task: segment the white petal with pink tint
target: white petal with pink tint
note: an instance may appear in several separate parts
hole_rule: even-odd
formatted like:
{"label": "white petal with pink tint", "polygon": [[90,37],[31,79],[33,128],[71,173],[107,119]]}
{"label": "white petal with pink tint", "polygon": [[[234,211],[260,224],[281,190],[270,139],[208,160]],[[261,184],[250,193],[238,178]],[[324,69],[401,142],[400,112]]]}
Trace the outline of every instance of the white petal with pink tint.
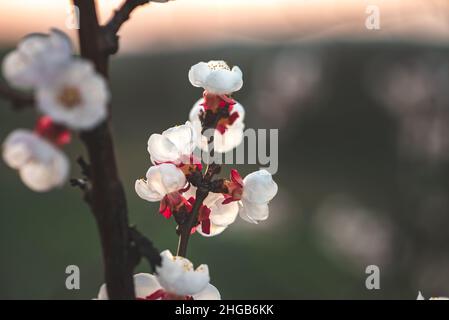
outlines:
{"label": "white petal with pink tint", "polygon": [[154,164],[166,162],[180,163],[182,158],[185,157],[189,158],[196,146],[196,133],[191,123],[188,121],[183,125],[177,126],[170,128],[159,134],[152,134],[148,141],[148,151]]}
{"label": "white petal with pink tint", "polygon": [[239,214],[242,219],[252,223],[256,223],[267,219],[269,215],[269,209],[268,204],[274,197],[277,193],[278,187],[272,178],[272,176],[267,170],[260,170],[247,175],[243,180],[243,191],[241,200],[239,203]]}
{"label": "white petal with pink tint", "polygon": [[266,170],[263,169],[252,173],[248,175],[243,179],[244,185],[243,191],[242,198],[250,202],[262,204],[262,203],[266,203],[273,199],[277,193],[278,189],[277,185],[272,178],[272,175]]}
{"label": "white petal with pink tint", "polygon": [[210,93],[219,95],[224,94],[230,94],[241,89],[243,85],[243,75],[239,67],[235,66],[231,69],[229,67],[224,61],[210,61],[207,63],[201,61],[190,68],[188,76],[192,85],[196,87],[202,87]]}
{"label": "white petal with pink tint", "polygon": [[[134,283],[135,293],[136,298],[140,299],[144,299],[156,291],[162,288],[158,282],[155,276],[147,273],[138,273],[133,276]],[[108,300],[108,297],[106,284],[103,284],[100,288],[97,298],[99,300]]]}
{"label": "white petal with pink tint", "polygon": [[146,179],[140,179],[135,181],[135,191],[142,199],[153,202],[160,201],[163,197],[169,193],[177,191],[185,187],[187,182],[183,172],[173,164],[164,163],[162,164],[150,167],[146,175]]}
{"label": "white petal with pink tint", "polygon": [[[233,124],[228,127],[224,134],[222,134],[217,130],[214,131],[214,151],[221,153],[225,153],[237,147],[243,141],[245,125],[243,121],[245,116],[245,112],[244,107],[239,103],[237,101],[233,108],[232,112],[238,112],[239,116]],[[196,133],[196,137],[202,137],[196,139],[196,145],[204,151],[208,150],[207,136],[201,135],[202,128],[201,123],[199,118],[200,114],[204,109],[201,105],[205,99],[200,99],[193,106],[189,114],[189,119]]]}
{"label": "white petal with pink tint", "polygon": [[193,265],[188,259],[181,257],[172,255],[169,250],[166,250],[161,253],[162,261],[161,266],[156,268],[158,281],[165,290],[170,293],[183,296],[189,296],[197,294],[204,290],[208,285],[210,280],[208,266],[206,265],[201,265],[194,270]]}
{"label": "white petal with pink tint", "polygon": [[248,222],[256,224],[260,221],[263,221],[267,219],[269,215],[269,209],[268,204],[264,203],[265,204],[258,204],[242,200],[239,204],[239,214],[241,218]]}
{"label": "white petal with pink tint", "polygon": [[193,299],[196,300],[221,300],[221,296],[217,288],[214,286],[210,284],[208,284],[206,288],[197,294],[193,295]]}
{"label": "white petal with pink tint", "polygon": [[225,200],[224,195],[217,193],[209,193],[209,194],[203,203],[205,205],[211,210],[210,217],[211,223],[217,226],[223,226],[221,227],[227,226],[233,223],[237,217],[239,208],[237,203],[233,202],[226,204],[221,203]]}
{"label": "white petal with pink tint", "polygon": [[30,89],[35,88],[38,84],[50,81],[58,71],[62,67],[71,60],[73,49],[70,39],[62,32],[56,29],[52,29],[48,35],[44,34],[33,34],[29,35],[20,41],[16,49],[10,53],[4,58],[2,66],[2,71],[5,78],[12,86],[22,89]]}
{"label": "white petal with pink tint", "polygon": [[66,182],[69,172],[69,162],[65,154],[56,147],[31,131],[19,129],[12,132],[6,139],[3,145],[3,160],[11,167],[19,171],[19,174],[24,184],[34,191],[39,192],[44,192],[56,187],[62,186]]}
{"label": "white petal with pink tint", "polygon": [[54,81],[48,82],[39,86],[36,92],[36,97],[38,109],[45,114],[49,115],[56,122],[78,130],[89,130],[96,126],[106,118],[107,114],[107,106],[109,99],[109,92],[106,82],[102,76],[96,72],[91,62],[80,59],[74,59],[55,77]]}
{"label": "white petal with pink tint", "polygon": [[[203,204],[211,210],[209,218],[211,223],[210,228],[210,232],[211,233],[207,234],[202,231],[201,223],[196,229],[198,233],[206,237],[215,236],[222,233],[227,227],[234,222],[237,216],[239,211],[239,207],[237,202],[232,202],[227,204],[223,204],[225,197],[220,193],[213,193],[211,191],[203,202]],[[187,200],[191,197],[195,197],[196,189],[194,186],[190,186],[190,187],[187,191],[182,194]]]}

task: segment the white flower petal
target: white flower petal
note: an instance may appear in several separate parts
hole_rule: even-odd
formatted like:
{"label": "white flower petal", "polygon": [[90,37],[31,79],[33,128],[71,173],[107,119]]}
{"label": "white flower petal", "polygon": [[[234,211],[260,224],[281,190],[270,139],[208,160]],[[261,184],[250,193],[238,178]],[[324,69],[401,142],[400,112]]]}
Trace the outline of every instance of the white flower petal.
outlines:
{"label": "white flower petal", "polygon": [[97,296],[97,300],[106,300],[110,299],[108,297],[107,291],[106,284],[102,284],[100,288]]}
{"label": "white flower petal", "polygon": [[139,273],[134,275],[134,280],[135,294],[136,298],[140,298],[143,299],[150,295],[156,291],[162,288],[157,280],[156,276],[146,273]]}
{"label": "white flower petal", "polygon": [[188,259],[181,257],[174,257],[167,249],[161,253],[162,261],[161,266],[156,268],[157,274],[157,278],[160,284],[167,292],[182,296],[189,295],[194,295],[204,290],[209,283],[209,273],[207,265],[201,265],[196,269],[194,271],[192,263]]}
{"label": "white flower petal", "polygon": [[195,147],[196,133],[192,124],[188,120],[184,125],[176,126],[168,129],[163,132],[162,135],[169,139],[171,143],[173,143],[176,147],[180,156],[185,155],[190,155],[193,151]]}
{"label": "white flower petal", "polygon": [[163,185],[166,191],[166,193],[170,193],[181,189],[185,187],[186,183],[187,183],[186,178],[183,172],[173,164],[165,164],[165,163],[158,166],[159,167]]}
{"label": "white flower petal", "polygon": [[65,155],[55,150],[55,155],[50,163],[42,163],[35,161],[31,161],[20,168],[19,173],[24,184],[34,191],[39,192],[45,192],[55,187],[63,186],[68,176],[69,170],[69,164]]}
{"label": "white flower petal", "polygon": [[206,62],[200,62],[191,67],[188,74],[189,80],[193,86],[198,87],[202,87],[207,77],[210,73],[211,71],[208,66]]}
{"label": "white flower petal", "polygon": [[7,55],[3,61],[2,69],[5,79],[13,86],[23,89],[31,89],[41,83],[49,81],[57,72],[63,66],[71,60],[73,49],[70,39],[65,34],[58,30],[52,29],[49,35],[41,34],[33,34],[26,37],[18,44],[17,49]]}
{"label": "white flower petal", "polygon": [[199,234],[205,237],[210,237],[215,236],[220,234],[225,230],[227,229],[227,226],[219,226],[212,223],[211,222],[210,228],[210,232],[207,234],[203,232],[201,224],[199,225],[198,226],[196,230]]}
{"label": "white flower petal", "polygon": [[[144,273],[138,273],[133,276],[135,290],[135,294],[136,298],[140,298],[143,299],[150,295],[161,288],[155,276],[150,274]],[[108,297],[106,284],[103,284],[100,288],[97,298],[99,300],[108,300]]]}
{"label": "white flower petal", "polygon": [[257,204],[249,202],[242,200],[239,204],[239,214],[241,218],[248,222],[256,224],[260,221],[266,220],[268,218],[269,214],[269,209],[268,204]]}
{"label": "white flower petal", "polygon": [[69,171],[69,162],[66,156],[57,148],[36,134],[27,130],[19,129],[14,131],[8,136],[3,145],[3,158],[8,165],[13,168],[19,170],[19,174],[24,184],[34,191],[41,192],[47,191],[55,187],[58,187],[64,184],[68,177]]}
{"label": "white flower petal", "polygon": [[235,123],[226,130],[224,134],[221,134],[219,131],[215,130],[214,137],[214,151],[221,153],[225,153],[232,150],[238,146],[243,141],[244,135],[244,124],[241,122]]}
{"label": "white flower petal", "polygon": [[208,206],[211,211],[210,216],[211,223],[218,226],[228,226],[234,222],[238,214],[239,208],[237,202],[233,202],[226,204],[221,204],[225,199],[223,195],[219,194],[212,194],[214,195],[218,195],[217,199],[215,200],[213,204],[209,204]]}
{"label": "white flower petal", "polygon": [[219,95],[224,94],[230,94],[236,91],[240,90],[243,85],[242,75],[241,73],[227,70],[215,70],[210,73],[207,77],[204,83],[204,89],[210,93]]}
{"label": "white flower petal", "polygon": [[[40,111],[52,117],[54,121],[65,125],[73,129],[88,130],[93,128],[106,118],[107,114],[107,105],[109,98],[109,92],[104,78],[97,74],[92,65],[89,61],[78,59],[73,59],[64,69],[59,72],[58,76],[54,81],[45,83],[37,88],[36,95],[37,105]],[[64,94],[67,90],[75,96],[70,103],[64,100]]]}
{"label": "white flower petal", "polygon": [[152,159],[153,163],[174,162],[179,158],[179,154],[177,149],[175,145],[166,137],[160,134],[152,134],[148,141],[148,151]]}
{"label": "white flower petal", "polygon": [[135,190],[138,196],[143,199],[147,201],[154,202],[161,201],[164,196],[158,191],[151,189],[146,181],[142,179],[140,179],[135,181]]}
{"label": "white flower petal", "polygon": [[167,129],[161,134],[152,134],[148,141],[148,151],[150,154],[151,158],[154,163],[160,163],[167,162],[180,163],[183,157],[189,158],[196,146],[196,133],[192,124],[188,121],[183,125],[177,126]]}
{"label": "white flower petal", "polygon": [[[224,134],[222,134],[216,129],[214,133],[214,148],[216,152],[223,153],[230,151],[239,145],[243,141],[244,135],[244,126],[243,120],[245,116],[245,112],[244,107],[239,103],[237,101],[233,108],[233,112],[238,112],[239,116],[235,122],[230,126],[228,128]],[[197,146],[204,151],[208,150],[207,138],[205,136],[201,136],[202,129],[199,117],[200,112],[204,109],[201,105],[205,99],[199,99],[193,106],[189,114],[189,119],[195,131],[196,135],[195,139]]]}
{"label": "white flower petal", "polygon": [[263,169],[252,173],[248,175],[243,179],[244,185],[242,199],[255,203],[261,204],[269,202],[277,193],[278,189],[277,185],[272,178],[272,175],[266,170]]}
{"label": "white flower petal", "polygon": [[8,135],[3,144],[3,158],[7,165],[14,169],[18,169],[29,161],[32,156],[32,146],[36,138],[32,132],[27,130],[17,129]]}
{"label": "white flower petal", "polygon": [[184,173],[178,168],[175,165],[167,163],[162,164],[150,167],[146,175],[146,181],[141,179],[136,181],[135,186],[136,193],[143,199],[149,201],[154,202],[162,200],[163,197],[169,193],[183,189],[187,182]]}
{"label": "white flower petal", "polygon": [[201,62],[191,67],[189,71],[189,79],[193,86],[198,87],[202,87],[210,93],[215,94],[230,94],[233,92],[240,90],[243,85],[243,75],[239,67],[234,66],[231,71],[224,61],[216,60],[218,61]]}
{"label": "white flower petal", "polygon": [[221,300],[221,296],[217,288],[214,286],[210,284],[206,287],[206,288],[197,294],[193,295],[193,299],[196,300]]}

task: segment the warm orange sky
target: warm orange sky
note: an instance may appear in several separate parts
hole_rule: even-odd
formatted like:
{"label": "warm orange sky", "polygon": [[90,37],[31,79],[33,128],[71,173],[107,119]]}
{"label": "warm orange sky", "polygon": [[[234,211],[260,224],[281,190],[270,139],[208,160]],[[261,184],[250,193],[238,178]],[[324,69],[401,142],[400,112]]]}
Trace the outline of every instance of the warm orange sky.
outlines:
{"label": "warm orange sky", "polygon": [[[445,0],[218,0],[176,0],[165,4],[153,3],[135,11],[131,20],[122,29],[122,50],[129,52],[144,50],[163,50],[214,44],[222,42],[230,42],[269,43],[273,41],[293,42],[335,36],[344,37],[373,38],[380,37],[389,39],[397,37],[418,39],[428,41],[449,41],[449,1]],[[32,32],[44,32],[54,26],[75,35],[74,30],[68,30],[65,25],[69,0],[0,0],[0,42],[14,42],[25,34]],[[381,31],[370,31],[366,29],[364,23],[367,16],[365,8],[370,4],[379,5],[381,17]],[[119,6],[122,0],[97,0],[100,10],[102,22],[108,18],[115,7]]]}

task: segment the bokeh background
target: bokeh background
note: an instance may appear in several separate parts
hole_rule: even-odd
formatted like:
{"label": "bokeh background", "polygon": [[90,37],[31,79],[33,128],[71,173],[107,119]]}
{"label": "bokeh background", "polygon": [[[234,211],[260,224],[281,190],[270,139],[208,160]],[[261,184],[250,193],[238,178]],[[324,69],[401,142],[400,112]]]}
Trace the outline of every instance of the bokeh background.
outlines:
{"label": "bokeh background", "polygon": [[[121,51],[111,61],[111,88],[113,95],[113,128],[121,176],[126,189],[131,222],[155,242],[158,248],[176,250],[177,241],[173,221],[167,221],[157,213],[157,207],[138,198],[134,191],[134,180],[143,176],[150,164],[145,145],[149,135],[186,121],[191,106],[201,96],[201,90],[190,85],[187,78],[189,67],[200,60],[223,59],[244,71],[244,88],[234,95],[246,108],[247,128],[279,129],[279,170],[274,178],[281,188],[271,205],[270,219],[258,225],[249,225],[240,219],[220,236],[208,239],[194,234],[189,249],[189,257],[195,264],[208,263],[212,280],[226,299],[415,299],[419,289],[427,296],[449,295],[449,5],[448,1],[274,0],[176,0],[139,9],[121,31]],[[103,282],[101,254],[95,223],[78,190],[69,186],[46,194],[34,194],[21,183],[16,173],[0,161],[0,299],[91,299]],[[66,28],[69,1],[35,0],[0,0],[0,59],[13,47],[21,37],[32,32],[45,32],[51,27],[58,27],[76,39],[76,31]],[[5,101],[0,100],[0,140],[16,127],[31,128],[37,115],[34,111],[14,112]],[[81,290],[70,291],[65,288],[65,267],[72,263],[81,268]],[[372,264],[379,266],[381,273],[381,290],[367,290],[365,268]],[[380,10],[380,30],[368,30],[365,26],[367,5],[377,5]],[[120,1],[98,0],[101,20],[105,21]],[[72,159],[86,152],[76,138],[66,151]],[[238,166],[244,175],[259,166]],[[148,264],[142,262],[137,271],[149,272]],[[73,160],[72,176],[77,177],[80,171]]]}

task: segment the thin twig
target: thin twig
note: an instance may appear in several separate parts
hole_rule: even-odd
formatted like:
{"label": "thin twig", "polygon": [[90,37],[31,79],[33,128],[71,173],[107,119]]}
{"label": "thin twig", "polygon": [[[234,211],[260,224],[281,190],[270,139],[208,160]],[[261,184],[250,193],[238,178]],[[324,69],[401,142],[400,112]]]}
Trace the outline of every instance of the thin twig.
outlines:
{"label": "thin twig", "polygon": [[114,14],[109,21],[101,30],[103,37],[103,49],[105,53],[110,54],[114,54],[118,51],[119,47],[119,38],[118,33],[121,27],[125,22],[129,20],[131,13],[138,7],[149,3],[150,2],[168,2],[168,0],[155,0],[151,1],[147,0],[126,0],[121,6],[120,8],[114,11]]}
{"label": "thin twig", "polygon": [[[199,184],[198,185],[195,197],[195,202],[190,214],[186,222],[182,225],[180,225],[179,240],[177,252],[177,255],[185,257],[187,252],[188,243],[190,236],[191,230],[198,222],[199,211],[203,202],[206,198],[211,190],[211,183],[214,175],[219,173],[222,166],[214,163],[208,164],[204,174]],[[211,149],[209,152],[212,158],[214,154],[213,139],[215,128],[207,140],[209,141],[208,145],[212,145]],[[218,123],[217,119],[214,123]]]}
{"label": "thin twig", "polygon": [[207,196],[209,192],[208,190],[200,187],[196,190],[195,202],[188,220],[184,224],[180,226],[180,231],[178,247],[177,252],[177,256],[186,257],[188,244],[192,227],[195,225],[198,219],[199,211],[203,202]]}
{"label": "thin twig", "polygon": [[158,250],[154,246],[152,242],[146,237],[139,232],[134,226],[129,227],[130,241],[130,251],[132,254],[130,258],[131,267],[133,268],[138,265],[142,257],[146,259],[152,268],[153,272],[156,272],[156,267],[161,265],[161,257]]}
{"label": "thin twig", "polygon": [[23,109],[29,107],[33,107],[35,104],[34,97],[31,95],[14,89],[7,85],[1,82],[0,87],[0,98],[10,101],[14,108],[18,110]]}

